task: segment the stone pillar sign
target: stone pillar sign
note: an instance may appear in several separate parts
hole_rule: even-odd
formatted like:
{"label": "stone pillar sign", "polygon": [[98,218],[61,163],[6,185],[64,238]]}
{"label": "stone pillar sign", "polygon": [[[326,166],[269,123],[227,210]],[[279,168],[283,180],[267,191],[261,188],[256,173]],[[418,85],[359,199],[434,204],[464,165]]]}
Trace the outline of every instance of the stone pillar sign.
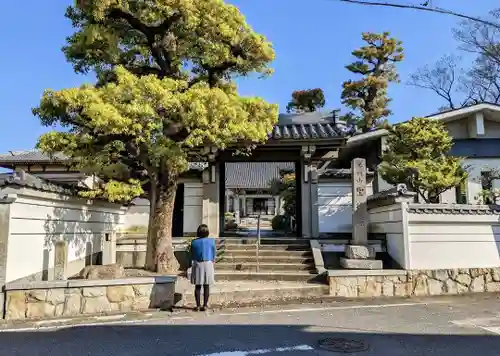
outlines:
{"label": "stone pillar sign", "polygon": [[368,220],[366,182],[366,161],[362,158],[356,158],[351,162],[352,182],[352,229],[353,235],[350,245],[346,245],[345,251],[346,257],[341,259],[341,267],[349,269],[383,269],[382,260],[375,260],[376,252],[373,246],[368,246]]}
{"label": "stone pillar sign", "polygon": [[66,280],[67,268],[68,246],[66,241],[58,241],[55,243],[54,256],[55,260],[54,261],[54,280]]}
{"label": "stone pillar sign", "polygon": [[366,163],[364,159],[360,158],[356,158],[351,162],[352,178],[352,226],[353,230],[352,245],[366,245],[368,241],[367,216],[367,208],[366,203],[367,199],[366,186]]}

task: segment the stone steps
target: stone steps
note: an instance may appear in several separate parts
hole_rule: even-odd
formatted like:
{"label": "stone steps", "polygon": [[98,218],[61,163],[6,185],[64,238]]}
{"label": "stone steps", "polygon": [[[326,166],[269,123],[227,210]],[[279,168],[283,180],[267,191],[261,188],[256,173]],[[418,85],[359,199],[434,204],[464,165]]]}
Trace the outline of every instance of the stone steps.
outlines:
{"label": "stone steps", "polygon": [[315,267],[309,241],[304,239],[281,237],[269,237],[261,238],[259,246],[257,246],[257,237],[233,237],[223,239],[218,255],[218,259],[215,267],[217,279],[240,280],[285,281],[311,281],[318,278]]}
{"label": "stone steps", "polygon": [[236,263],[256,263],[258,259],[262,263],[287,263],[310,264],[314,263],[312,256],[308,256],[292,255],[281,254],[277,255],[265,255],[263,256],[259,254],[259,258],[254,254],[248,255],[244,255],[229,253],[225,253],[218,258],[217,263],[223,262]]}
{"label": "stone steps", "polygon": [[257,271],[258,268],[260,272],[269,271],[315,271],[315,267],[309,264],[295,263],[267,263],[261,262],[258,264],[254,262],[247,262],[243,263],[239,262],[217,262],[215,266],[216,271],[228,270],[233,271]]}
{"label": "stone steps", "polygon": [[292,272],[288,271],[266,271],[262,272],[242,271],[216,270],[215,277],[217,281],[280,281],[303,282],[314,282],[326,284],[326,279],[324,276],[318,275],[313,271],[296,271]]}
{"label": "stone steps", "polygon": [[[259,245],[259,251],[310,251],[310,245],[290,245],[275,244],[271,245]],[[224,251],[239,250],[252,251],[256,251],[257,247],[255,244],[238,244],[226,243],[223,247]]]}
{"label": "stone steps", "polygon": [[[275,285],[263,286],[234,287],[233,290],[217,290],[211,291],[211,295],[209,303],[210,307],[220,308],[227,307],[256,306],[266,306],[272,304],[281,304],[285,302],[306,302],[328,297],[328,286],[317,284],[297,283],[277,284]],[[186,291],[176,303],[176,307],[195,307],[193,291]]]}
{"label": "stone steps", "polygon": [[[310,250],[298,251],[280,251],[263,249],[259,249],[259,257],[274,256],[300,257],[305,258],[312,258],[312,253]],[[256,255],[256,249],[249,249],[245,250],[239,249],[230,249],[228,250],[221,250],[219,253],[220,256],[229,256],[248,257],[246,256],[255,257]]]}

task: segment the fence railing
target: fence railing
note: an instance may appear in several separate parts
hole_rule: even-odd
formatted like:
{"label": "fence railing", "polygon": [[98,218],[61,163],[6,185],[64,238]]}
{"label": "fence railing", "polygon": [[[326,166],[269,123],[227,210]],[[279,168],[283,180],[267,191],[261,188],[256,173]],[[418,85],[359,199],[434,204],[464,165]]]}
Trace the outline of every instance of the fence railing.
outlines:
{"label": "fence railing", "polygon": [[257,270],[258,273],[260,270],[260,264],[259,253],[260,247],[261,229],[261,217],[260,213],[257,217],[257,233],[256,252],[256,258],[257,266],[256,264]]}

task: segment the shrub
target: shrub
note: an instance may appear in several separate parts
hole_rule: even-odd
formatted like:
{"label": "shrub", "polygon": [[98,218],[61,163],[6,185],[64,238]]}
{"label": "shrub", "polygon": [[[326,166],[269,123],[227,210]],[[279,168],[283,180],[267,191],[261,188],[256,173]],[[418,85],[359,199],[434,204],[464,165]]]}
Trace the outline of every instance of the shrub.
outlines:
{"label": "shrub", "polygon": [[284,215],[277,215],[273,217],[271,224],[274,231],[285,231],[289,229],[289,219]]}

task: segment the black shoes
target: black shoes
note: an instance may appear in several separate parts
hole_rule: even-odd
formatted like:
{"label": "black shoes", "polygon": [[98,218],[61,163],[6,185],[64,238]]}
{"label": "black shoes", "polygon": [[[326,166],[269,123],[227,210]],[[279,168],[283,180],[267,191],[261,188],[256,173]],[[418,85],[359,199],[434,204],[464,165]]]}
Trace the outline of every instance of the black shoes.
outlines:
{"label": "black shoes", "polygon": [[201,312],[199,311],[204,312],[207,310],[207,307],[205,306],[201,307],[202,308],[198,307],[195,307],[194,310],[196,312]]}

